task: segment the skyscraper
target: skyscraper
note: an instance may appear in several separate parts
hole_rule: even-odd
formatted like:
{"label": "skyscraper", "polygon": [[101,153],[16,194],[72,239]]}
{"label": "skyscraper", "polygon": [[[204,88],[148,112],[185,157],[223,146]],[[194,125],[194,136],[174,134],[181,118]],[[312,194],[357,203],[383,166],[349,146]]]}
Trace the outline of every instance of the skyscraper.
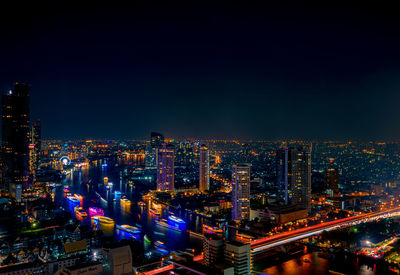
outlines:
{"label": "skyscraper", "polygon": [[203,243],[203,247],[204,259],[203,263],[208,266],[213,266],[218,263],[222,262],[224,257],[224,240],[220,237],[215,234],[207,234],[207,232],[204,236]]}
{"label": "skyscraper", "polygon": [[234,267],[234,274],[246,275],[250,275],[252,270],[251,249],[250,243],[242,243],[234,241],[230,241],[225,243],[224,257],[226,265]]}
{"label": "skyscraper", "polygon": [[200,173],[199,182],[199,188],[201,192],[203,192],[208,191],[210,187],[209,184],[209,152],[208,148],[204,145],[203,144],[200,148],[200,156],[199,175]]}
{"label": "skyscraper", "polygon": [[279,148],[276,152],[276,186],[279,194],[284,200],[287,205],[289,201],[288,192],[289,185],[288,187],[288,149],[286,148]]}
{"label": "skyscraper", "polygon": [[30,181],[33,182],[35,178],[36,170],[38,168],[41,148],[41,127],[40,120],[37,120],[32,126],[30,130],[30,134],[29,155],[29,163],[30,177]]}
{"label": "skyscraper", "polygon": [[339,194],[339,173],[337,168],[333,167],[332,162],[334,161],[331,161],[331,165],[327,168],[325,169],[324,178],[324,182],[326,193],[330,195],[331,197],[336,196]]}
{"label": "skyscraper", "polygon": [[311,152],[305,150],[301,148],[296,149],[290,148],[288,152],[288,175],[290,184],[291,196],[291,203],[300,207],[307,209],[309,213],[311,209]]}
{"label": "skyscraper", "polygon": [[146,167],[156,167],[157,163],[157,148],[161,147],[164,142],[164,137],[162,134],[155,132],[151,132],[150,137],[150,141],[147,147],[146,148],[146,156],[145,163]]}
{"label": "skyscraper", "polygon": [[237,164],[233,165],[232,178],[232,216],[233,220],[248,220],[250,217],[250,170],[251,164]]}
{"label": "skyscraper", "polygon": [[151,138],[150,142],[151,146],[153,149],[157,149],[157,148],[162,146],[164,142],[164,136],[162,134],[155,132],[151,132]]}
{"label": "skyscraper", "polygon": [[2,97],[2,144],[5,182],[10,191],[10,195],[15,198],[21,189],[29,187],[29,125],[30,121],[29,94],[30,89],[29,85],[16,83],[13,90],[11,90]]}
{"label": "skyscraper", "polygon": [[157,190],[162,191],[167,191],[174,192],[174,146],[169,144],[163,144],[163,146],[157,149]]}

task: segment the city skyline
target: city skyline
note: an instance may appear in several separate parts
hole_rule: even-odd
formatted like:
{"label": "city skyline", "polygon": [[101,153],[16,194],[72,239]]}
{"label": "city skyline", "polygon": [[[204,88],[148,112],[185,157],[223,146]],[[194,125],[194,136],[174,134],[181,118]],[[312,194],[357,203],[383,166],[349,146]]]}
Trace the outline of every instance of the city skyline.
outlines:
{"label": "city skyline", "polygon": [[1,20],[3,34],[0,91],[5,94],[15,81],[32,84],[32,119],[43,119],[43,138],[144,138],[151,130],[159,131],[167,136],[204,138],[213,137],[253,138],[358,139],[394,139],[400,137],[400,129],[392,126],[400,124],[400,115],[397,110],[398,95],[397,66],[400,60],[397,49],[400,42],[396,34],[399,28],[399,20],[390,7],[365,5],[358,7],[337,3],[328,9],[318,5],[293,3],[293,5],[258,3],[225,7],[215,4],[164,4],[160,6],[136,3],[131,8],[121,4],[109,7],[85,4],[79,11],[68,5],[50,10],[29,5],[7,10]]}

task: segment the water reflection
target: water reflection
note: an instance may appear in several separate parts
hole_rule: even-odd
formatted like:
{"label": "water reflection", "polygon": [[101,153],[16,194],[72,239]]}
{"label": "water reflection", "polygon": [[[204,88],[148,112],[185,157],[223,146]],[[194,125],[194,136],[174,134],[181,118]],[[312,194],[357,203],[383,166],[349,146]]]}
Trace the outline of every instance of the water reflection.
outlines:
{"label": "water reflection", "polygon": [[[188,247],[198,248],[202,245],[200,240],[191,240],[185,230],[179,232],[165,228],[156,225],[154,216],[150,214],[148,206],[140,206],[136,203],[141,200],[140,190],[133,184],[129,184],[123,175],[124,171],[115,166],[110,160],[106,161],[101,160],[89,166],[74,170],[62,180],[62,186],[56,189],[55,197],[58,202],[66,206],[66,200],[64,197],[63,186],[69,185],[70,194],[80,194],[84,196],[83,207],[86,211],[90,207],[98,207],[104,210],[104,216],[112,218],[116,224],[120,225],[124,224],[141,227],[144,233],[133,238],[143,240],[144,234],[151,241],[153,248],[155,242],[159,240],[166,244],[167,249],[172,250],[182,250]],[[176,216],[183,218],[187,223],[188,229],[199,232],[201,231],[202,219],[195,215],[185,214],[185,211],[175,211]],[[116,240],[131,238],[130,234],[120,230],[114,230],[114,236]],[[163,219],[168,217],[168,209],[160,205],[160,210]],[[113,182],[112,188],[107,188],[107,182]],[[120,198],[125,198],[130,201],[121,203]],[[90,224],[90,221],[82,221]]]}

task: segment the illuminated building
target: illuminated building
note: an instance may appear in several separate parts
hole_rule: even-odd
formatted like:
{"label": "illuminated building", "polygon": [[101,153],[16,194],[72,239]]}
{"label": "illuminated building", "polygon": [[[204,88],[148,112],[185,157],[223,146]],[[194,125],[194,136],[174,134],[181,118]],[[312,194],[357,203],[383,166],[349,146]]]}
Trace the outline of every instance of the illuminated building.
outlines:
{"label": "illuminated building", "polygon": [[326,193],[330,195],[330,197],[337,196],[339,192],[339,174],[338,169],[330,165],[329,167],[325,169],[324,178],[324,184],[326,192]]}
{"label": "illuminated building", "polygon": [[300,148],[298,149],[290,148],[288,152],[289,155],[288,160],[288,173],[290,185],[291,195],[291,203],[299,207],[307,209],[309,213],[311,209],[311,152],[304,150]]}
{"label": "illuminated building", "polygon": [[13,90],[11,90],[2,97],[2,140],[3,158],[5,183],[3,189],[9,188],[11,197],[16,198],[17,193],[16,191],[21,187],[24,189],[29,187],[29,125],[30,121],[29,96],[30,87],[28,85],[16,83]]}
{"label": "illuminated building", "polygon": [[146,167],[155,167],[157,164],[157,149],[163,145],[164,141],[164,137],[162,134],[155,132],[151,132],[150,139],[150,141],[146,149],[145,156],[146,154],[145,163]]}
{"label": "illuminated building", "polygon": [[29,153],[29,161],[30,181],[34,183],[36,171],[39,165],[40,154],[41,148],[41,127],[40,120],[36,121],[36,123],[35,121],[30,130]]}
{"label": "illuminated building", "polygon": [[232,216],[233,220],[248,220],[250,217],[250,170],[251,164],[237,164],[233,165],[232,178]]}
{"label": "illuminated building", "polygon": [[164,144],[163,146],[157,149],[157,190],[161,191],[165,191],[174,192],[174,149],[173,145],[168,144]]}
{"label": "illuminated building", "polygon": [[224,240],[220,237],[214,234],[206,234],[204,235],[203,244],[203,248],[204,258],[203,263],[207,266],[214,266],[214,265],[223,261],[224,253]]}
{"label": "illuminated building", "polygon": [[162,134],[155,132],[151,132],[151,141],[150,139],[151,148],[156,149],[160,147],[164,144],[164,136]]}
{"label": "illuminated building", "polygon": [[250,275],[252,270],[251,251],[250,252],[251,247],[250,243],[242,243],[235,241],[230,241],[225,243],[225,250],[224,254],[225,264],[229,266],[234,266],[234,274],[246,275]]}
{"label": "illuminated building", "polygon": [[279,195],[283,197],[286,205],[287,203],[288,205],[288,199],[289,201],[288,194],[288,149],[286,148],[279,148],[276,152],[276,185]]}
{"label": "illuminated building", "polygon": [[204,145],[200,147],[200,167],[199,188],[201,192],[203,192],[208,191],[210,187],[209,184],[209,152],[208,148]]}

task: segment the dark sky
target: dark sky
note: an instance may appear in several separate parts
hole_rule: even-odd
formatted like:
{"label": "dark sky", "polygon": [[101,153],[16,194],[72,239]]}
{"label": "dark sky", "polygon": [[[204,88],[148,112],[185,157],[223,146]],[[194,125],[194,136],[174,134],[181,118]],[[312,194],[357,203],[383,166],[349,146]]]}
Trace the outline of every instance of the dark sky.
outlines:
{"label": "dark sky", "polygon": [[42,119],[43,135],[47,138],[137,138],[147,137],[152,130],[174,137],[302,138],[321,139],[400,139],[400,20],[395,7],[334,4],[326,6],[316,3],[306,5],[280,1],[244,1],[240,4],[215,5],[205,1],[166,1],[162,4],[149,1],[138,1],[130,6],[109,2],[105,6],[92,1],[77,5],[66,2],[57,6],[38,6],[40,1],[31,1],[30,5],[17,3],[12,7],[0,7],[0,90],[5,93],[15,81],[31,83],[31,117]]}

